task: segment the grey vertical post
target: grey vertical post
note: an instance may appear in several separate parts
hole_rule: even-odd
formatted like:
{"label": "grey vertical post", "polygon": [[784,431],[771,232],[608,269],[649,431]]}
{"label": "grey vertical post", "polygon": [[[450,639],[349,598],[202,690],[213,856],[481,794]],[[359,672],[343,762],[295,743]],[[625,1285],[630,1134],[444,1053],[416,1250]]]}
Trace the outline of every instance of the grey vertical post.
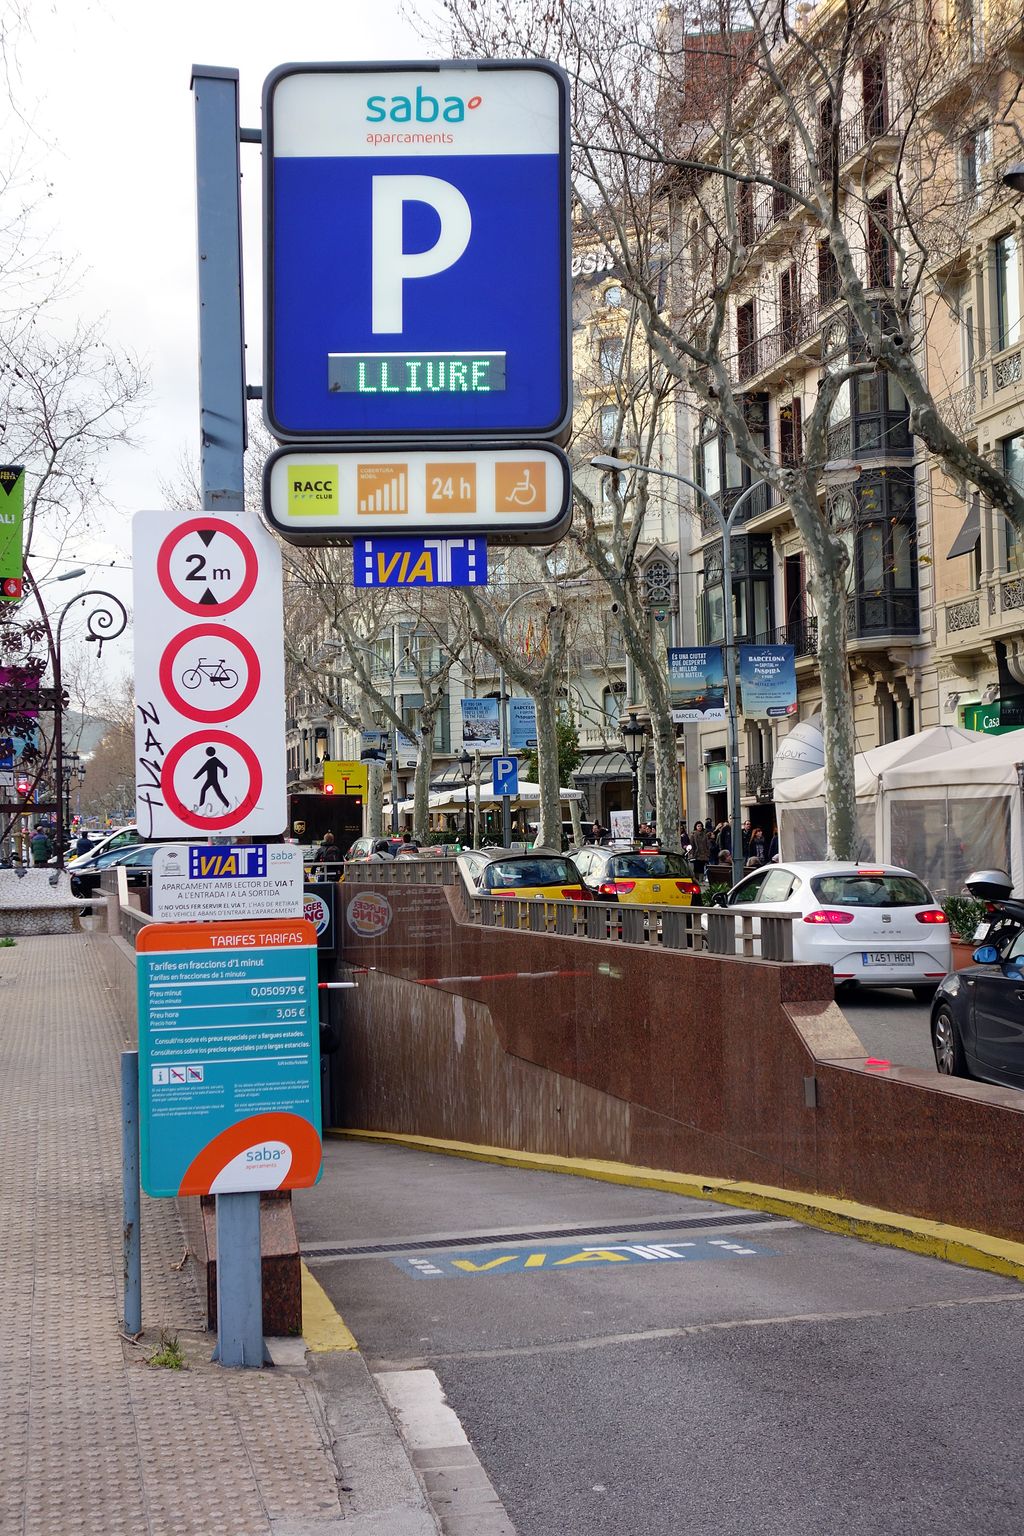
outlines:
{"label": "grey vertical post", "polygon": [[[238,71],[194,65],[191,82],[195,100],[200,363],[201,485],[204,511],[244,509],[245,395],[239,142]],[[214,1356],[222,1365],[260,1367],[264,1363],[259,1193],[217,1195],[218,1343]]]}
{"label": "grey vertical post", "polygon": [[139,1102],[138,1051],[121,1052],[122,1148],[123,1246],[124,1328],[128,1335],[138,1335],[142,1327],[139,1137]]}
{"label": "grey vertical post", "polygon": [[238,71],[194,65],[191,83],[195,101],[200,377],[201,479],[204,510],[241,510],[244,505],[243,461],[246,444],[239,134]]}
{"label": "grey vertical post", "polygon": [[254,1192],[219,1195],[216,1199],[217,1287],[218,1344],[213,1358],[226,1367],[262,1367],[264,1360],[260,1227],[260,1194]]}
{"label": "grey vertical post", "polygon": [[[499,661],[500,724],[502,757],[507,758],[509,753],[507,680],[503,663]],[[509,847],[511,840],[511,805],[509,793],[502,793],[502,839],[504,847]],[[499,626],[499,637],[501,637],[501,626]]]}

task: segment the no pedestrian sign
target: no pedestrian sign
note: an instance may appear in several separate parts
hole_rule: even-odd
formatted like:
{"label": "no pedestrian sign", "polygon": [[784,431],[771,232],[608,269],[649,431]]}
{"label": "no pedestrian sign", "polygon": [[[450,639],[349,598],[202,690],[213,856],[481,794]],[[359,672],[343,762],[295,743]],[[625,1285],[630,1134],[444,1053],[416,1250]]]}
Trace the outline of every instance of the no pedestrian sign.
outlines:
{"label": "no pedestrian sign", "polygon": [[146,837],[240,834],[277,835],[286,825],[283,634],[280,551],[272,538],[251,514],[190,514],[176,522],[165,513],[138,513],[133,526],[136,702],[136,802],[140,832]]}

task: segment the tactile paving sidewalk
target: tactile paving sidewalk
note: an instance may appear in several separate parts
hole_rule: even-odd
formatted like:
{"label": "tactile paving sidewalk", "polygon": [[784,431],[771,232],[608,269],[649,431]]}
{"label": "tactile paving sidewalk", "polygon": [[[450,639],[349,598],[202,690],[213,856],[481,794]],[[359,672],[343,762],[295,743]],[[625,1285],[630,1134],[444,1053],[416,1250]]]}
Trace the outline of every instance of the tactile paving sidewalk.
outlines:
{"label": "tactile paving sidewalk", "polygon": [[[173,1201],[143,1200],[143,1342],[134,1346],[119,1337],[121,1264],[119,1052],[129,1045],[88,934],[19,939],[15,948],[0,948],[0,1203],[0,1533],[75,1533],[216,1533],[220,1536],[258,1536],[272,1532],[277,1521],[311,1530],[341,1517],[336,1472],[316,1406],[301,1377],[281,1370],[227,1372],[207,1363],[213,1339],[202,1334],[202,1310],[187,1270],[174,1269],[185,1248]],[[191,1368],[175,1372],[146,1364],[163,1328],[180,1337]]]}

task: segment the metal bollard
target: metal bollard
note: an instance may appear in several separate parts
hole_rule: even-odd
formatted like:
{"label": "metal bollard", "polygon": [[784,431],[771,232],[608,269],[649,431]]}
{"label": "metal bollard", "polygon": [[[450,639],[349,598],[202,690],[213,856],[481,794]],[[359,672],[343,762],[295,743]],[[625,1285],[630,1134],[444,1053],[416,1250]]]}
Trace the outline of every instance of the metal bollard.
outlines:
{"label": "metal bollard", "polygon": [[124,1329],[127,1334],[136,1335],[142,1330],[142,1303],[140,1205],[138,1052],[133,1050],[121,1053],[122,1148]]}

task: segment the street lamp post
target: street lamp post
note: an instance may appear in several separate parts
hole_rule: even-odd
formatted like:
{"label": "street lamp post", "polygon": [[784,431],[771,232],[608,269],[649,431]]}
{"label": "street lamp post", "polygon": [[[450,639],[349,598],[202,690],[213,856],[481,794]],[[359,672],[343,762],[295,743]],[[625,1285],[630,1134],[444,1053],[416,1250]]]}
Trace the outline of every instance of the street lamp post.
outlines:
{"label": "street lamp post", "polygon": [[460,771],[464,782],[465,802],[465,816],[464,839],[467,846],[471,845],[469,785],[473,770],[473,760],[465,746],[464,746],[458,760]]}
{"label": "street lamp post", "polygon": [[[97,644],[97,657],[101,654],[104,642],[118,637],[128,625],[128,614],[124,604],[114,595],[102,589],[91,589],[75,595],[58,614],[56,626],[52,626],[38,587],[30,574],[28,579],[33,588],[48,640],[54,682],[54,723],[53,754],[58,825],[56,854],[58,870],[63,870],[65,861],[64,820],[64,802],[65,768],[63,746],[63,725],[62,636],[64,623],[71,610],[91,598],[97,600],[87,616],[85,642]],[[76,570],[62,574],[57,580],[71,579],[85,572]]]}
{"label": "street lamp post", "polygon": [[633,829],[633,840],[639,842],[639,811],[640,799],[638,773],[638,765],[645,749],[646,728],[632,710],[622,731],[622,736],[625,753],[629,761],[631,770]]}
{"label": "street lamp post", "polygon": [[[589,461],[596,469],[651,474],[675,481],[685,486],[706,502],[715,517],[722,540],[723,554],[724,640],[728,695],[727,727],[729,762],[729,798],[730,844],[734,867],[742,869],[742,849],[737,698],[731,551],[731,534],[740,514],[756,491],[768,482],[761,480],[755,481],[741,493],[726,516],[719,502],[702,487],[688,477],[650,465],[636,464],[609,456],[596,456]],[[679,575],[681,579],[682,551],[682,508],[678,509]],[[682,579],[676,581],[680,629],[682,624],[681,595]]]}

